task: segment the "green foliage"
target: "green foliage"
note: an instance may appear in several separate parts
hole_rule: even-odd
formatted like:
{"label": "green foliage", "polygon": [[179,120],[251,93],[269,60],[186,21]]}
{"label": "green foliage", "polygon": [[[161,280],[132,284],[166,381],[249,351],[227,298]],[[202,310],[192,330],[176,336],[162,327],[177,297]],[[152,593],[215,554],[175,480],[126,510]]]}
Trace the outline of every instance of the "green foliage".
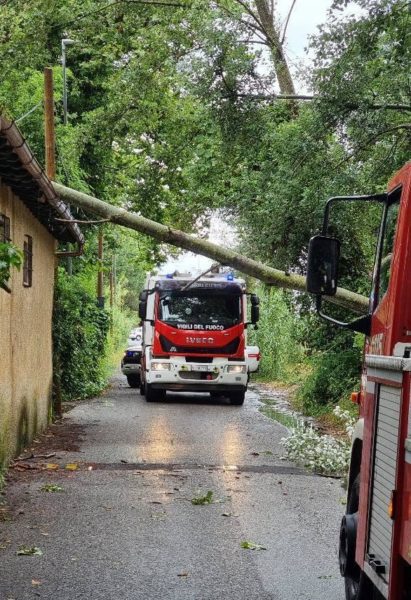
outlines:
{"label": "green foliage", "polygon": [[[286,102],[268,100],[260,102],[248,95],[274,92],[275,72],[273,61],[265,60],[260,45],[249,43],[255,32],[246,23],[249,18],[243,2],[224,0],[214,3],[181,0],[178,6],[133,2],[100,2],[96,0],[36,1],[15,0],[3,4],[0,26],[2,77],[0,105],[17,119],[43,100],[43,65],[54,65],[59,181],[171,226],[190,231],[208,219],[210,210],[219,208],[237,227],[245,253],[280,268],[304,273],[308,239],[320,227],[325,198],[334,195],[382,191],[392,173],[408,159],[410,151],[408,113],[397,106],[409,105],[409,6],[402,0],[356,0],[361,12],[352,17],[339,17],[340,10],[351,2],[334,0],[326,23],[311,43],[315,58],[314,68],[306,74],[307,83],[320,98],[292,115]],[[65,397],[84,397],[103,385],[105,369],[130,321],[126,308],[135,309],[144,271],[164,259],[165,249],[144,236],[126,236],[106,228],[104,273],[114,269],[124,296],[112,315],[113,333],[106,344],[107,315],[94,306],[95,261],[98,228],[88,228],[86,256],[74,261],[75,277],[70,281],[60,272],[56,301],[55,345],[63,367],[61,375]],[[261,376],[265,379],[293,379],[305,351],[312,372],[301,393],[306,406],[338,399],[357,377],[360,352],[349,335],[323,326],[313,314],[310,300],[262,288],[261,324],[248,338],[262,349]],[[333,233],[342,239],[341,284],[355,291],[367,294],[378,215],[368,206],[359,214],[352,206],[343,206],[332,214]],[[45,155],[41,106],[18,123],[40,161]],[[63,36],[79,41],[67,49],[69,125],[62,126],[62,70],[59,64]]]}
{"label": "green foliage", "polygon": [[7,242],[0,242],[0,287],[5,284],[6,284],[10,276],[10,271],[12,267],[19,269],[21,268],[23,257],[22,251],[11,243]]}
{"label": "green foliage", "polygon": [[190,502],[194,505],[208,505],[213,503],[213,493],[210,489],[206,494],[206,495],[198,497],[193,497]]}
{"label": "green foliage", "polygon": [[260,298],[260,320],[258,324],[258,329],[248,329],[248,343],[258,345],[262,356],[259,374],[259,379],[269,381],[281,379],[288,380],[295,377],[291,370],[302,358],[302,349],[296,338],[296,334],[298,326],[298,318],[291,310],[289,304],[289,297],[286,292],[261,285],[255,290]]}
{"label": "green foliage", "polygon": [[105,353],[105,347],[109,324],[109,316],[107,312],[97,306],[95,296],[87,289],[88,285],[87,279],[82,275],[69,277],[60,268],[56,287],[53,324],[54,357],[55,376],[59,378],[60,387],[63,400],[69,400],[85,398],[97,393],[104,387],[105,383],[103,365]]}
{"label": "green foliage", "polygon": [[335,404],[358,387],[361,370],[361,361],[362,353],[359,347],[348,347],[336,343],[329,346],[324,350],[315,352],[309,360],[311,371],[299,391],[298,395],[304,410],[311,414],[316,412],[319,408],[331,404]]}

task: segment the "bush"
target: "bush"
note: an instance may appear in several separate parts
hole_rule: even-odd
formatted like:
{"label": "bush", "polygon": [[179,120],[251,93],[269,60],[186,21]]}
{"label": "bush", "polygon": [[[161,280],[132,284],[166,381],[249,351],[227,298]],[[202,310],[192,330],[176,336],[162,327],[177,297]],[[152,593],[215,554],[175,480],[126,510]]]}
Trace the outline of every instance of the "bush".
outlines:
{"label": "bush", "polygon": [[262,355],[259,378],[263,380],[271,381],[277,379],[287,380],[290,366],[295,364],[302,359],[303,349],[296,340],[295,335],[297,327],[297,319],[287,303],[287,293],[277,289],[265,287],[261,285],[255,290],[260,298],[260,319],[257,330],[249,329],[248,343],[258,345]]}
{"label": "bush", "polygon": [[68,277],[64,270],[59,269],[55,295],[53,322],[54,365],[54,376],[59,381],[62,400],[64,401],[89,397],[99,392],[105,386],[104,365],[105,347],[109,325],[109,315],[105,310],[97,307],[95,296],[90,293],[88,283],[84,276],[75,275]]}
{"label": "bush", "polygon": [[327,349],[326,351],[312,355],[310,362],[312,369],[300,389],[298,395],[305,411],[312,412],[316,407],[336,403],[344,396],[350,393],[359,383],[361,368],[361,350],[355,346],[347,349],[338,348],[334,346]]}

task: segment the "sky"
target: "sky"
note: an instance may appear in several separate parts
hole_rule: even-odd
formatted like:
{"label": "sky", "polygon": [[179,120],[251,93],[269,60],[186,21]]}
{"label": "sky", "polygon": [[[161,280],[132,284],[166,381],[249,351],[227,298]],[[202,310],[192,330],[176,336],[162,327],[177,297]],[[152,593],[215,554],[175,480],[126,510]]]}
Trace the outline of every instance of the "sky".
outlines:
{"label": "sky", "polygon": [[[310,61],[304,49],[308,44],[308,36],[316,33],[317,27],[326,20],[326,14],[333,0],[297,0],[288,25],[286,39],[285,52],[292,67],[293,63]],[[190,272],[196,275],[208,268],[212,263],[211,259],[191,253],[184,252],[176,259],[171,259],[160,268],[161,273],[170,273],[175,271]],[[210,231],[209,241],[228,247],[232,247],[235,240],[235,235],[231,227],[217,217],[212,220]],[[285,22],[292,0],[277,0],[277,5],[282,23]]]}

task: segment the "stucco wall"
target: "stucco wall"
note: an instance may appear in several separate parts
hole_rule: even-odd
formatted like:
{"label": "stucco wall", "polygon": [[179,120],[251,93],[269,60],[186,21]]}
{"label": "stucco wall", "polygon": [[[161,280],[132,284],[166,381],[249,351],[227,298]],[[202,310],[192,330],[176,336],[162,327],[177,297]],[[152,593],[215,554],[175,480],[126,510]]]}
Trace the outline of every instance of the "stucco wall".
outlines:
{"label": "stucco wall", "polygon": [[11,289],[11,295],[0,289],[0,465],[21,451],[32,439],[36,433],[44,428],[48,422],[52,388],[52,333],[51,329],[54,281],[55,252],[55,239],[34,217],[21,201],[0,180],[0,212],[9,217],[12,242],[22,250],[25,234],[33,237],[33,272],[32,287],[23,287],[23,271],[14,269],[8,284]]}

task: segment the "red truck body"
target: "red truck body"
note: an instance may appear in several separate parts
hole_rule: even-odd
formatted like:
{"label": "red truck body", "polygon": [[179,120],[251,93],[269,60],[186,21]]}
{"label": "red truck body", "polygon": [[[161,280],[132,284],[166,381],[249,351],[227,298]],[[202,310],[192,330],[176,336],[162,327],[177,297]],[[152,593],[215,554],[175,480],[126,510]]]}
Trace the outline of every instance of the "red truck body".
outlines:
{"label": "red truck body", "polygon": [[[342,521],[340,537],[340,568],[345,580],[346,600],[411,600],[411,421],[410,400],[411,352],[411,163],[407,163],[391,180],[386,194],[363,197],[339,197],[328,200],[322,235],[311,238],[308,260],[307,289],[317,295],[317,308],[321,316],[338,324],[366,334],[361,391],[353,396],[359,405],[360,415],[354,434],[350,467],[347,509]],[[333,295],[337,288],[339,241],[327,235],[329,210],[334,201],[376,201],[383,207],[370,300],[369,314],[351,323],[341,323],[321,313],[321,296]]]}
{"label": "red truck body", "polygon": [[[356,556],[356,560],[383,596],[392,600],[401,600],[410,597],[411,591],[405,589],[407,577],[406,571],[411,566],[411,451],[410,374],[409,370],[376,368],[377,364],[371,365],[371,359],[365,367],[363,385],[360,396],[360,414],[364,421],[364,430],[360,471],[361,477]],[[405,363],[411,352],[411,165],[410,162],[389,182],[388,193],[400,192],[398,218],[392,255],[389,285],[372,315],[371,335],[366,341],[365,356],[397,357],[408,368]],[[375,537],[374,548],[385,547],[389,549],[384,573],[379,573],[369,566],[370,542]],[[391,482],[390,498],[382,496]],[[386,396],[385,407],[381,401],[382,391]],[[385,502],[386,515],[379,514]],[[386,527],[387,516],[391,523],[391,527]],[[382,361],[378,367],[385,367]]]}

